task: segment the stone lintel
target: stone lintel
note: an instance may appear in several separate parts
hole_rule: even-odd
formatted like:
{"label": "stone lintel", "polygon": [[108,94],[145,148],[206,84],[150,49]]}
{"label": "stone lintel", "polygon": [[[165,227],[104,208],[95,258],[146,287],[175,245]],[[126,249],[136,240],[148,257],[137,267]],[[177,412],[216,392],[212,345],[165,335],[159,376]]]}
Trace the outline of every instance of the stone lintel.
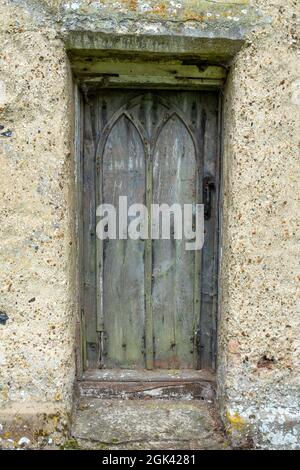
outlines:
{"label": "stone lintel", "polygon": [[60,31],[64,39],[68,50],[81,55],[97,55],[99,51],[117,54],[137,54],[154,58],[158,56],[172,58],[180,56],[202,60],[213,64],[228,63],[240,49],[250,33],[258,27],[267,24],[270,20],[262,16],[259,10],[250,6],[248,0],[230,1],[186,0],[179,2],[175,8],[173,2],[142,1],[124,0],[120,3],[110,0],[99,2],[86,3],[85,1],[69,2],[65,3],[59,14]]}

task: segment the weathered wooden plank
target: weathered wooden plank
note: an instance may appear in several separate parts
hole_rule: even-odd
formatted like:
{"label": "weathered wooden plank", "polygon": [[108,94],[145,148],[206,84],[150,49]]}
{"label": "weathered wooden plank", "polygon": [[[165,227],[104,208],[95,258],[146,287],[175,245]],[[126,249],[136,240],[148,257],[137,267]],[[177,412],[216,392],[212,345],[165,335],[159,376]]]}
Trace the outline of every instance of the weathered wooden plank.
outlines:
{"label": "weathered wooden plank", "polygon": [[71,65],[72,69],[76,76],[81,77],[87,77],[101,74],[132,77],[137,76],[143,77],[148,76],[157,76],[161,78],[165,77],[210,79],[221,80],[226,79],[226,69],[220,66],[207,65],[185,64],[178,60],[168,61],[154,61],[136,62],[118,59],[110,60],[94,57],[88,57],[84,59],[73,59]]}
{"label": "weathered wooden plank", "polygon": [[96,328],[96,272],[95,233],[95,170],[94,166],[95,150],[95,138],[92,127],[91,118],[91,107],[89,103],[85,101],[84,105],[85,109],[84,116],[84,143],[83,166],[83,199],[82,203],[83,219],[83,244],[85,251],[83,259],[83,283],[84,297],[83,301],[86,330],[87,364],[90,367],[98,367],[98,336]]}
{"label": "weathered wooden plank", "polygon": [[81,381],[78,385],[78,393],[79,397],[109,398],[126,399],[133,399],[137,398],[144,399],[150,398],[161,399],[199,399],[212,401],[215,396],[214,382],[204,381],[193,381],[161,382],[121,382]]}
{"label": "weathered wooden plank", "polygon": [[148,154],[147,164],[146,183],[146,204],[148,211],[148,238],[145,242],[145,299],[146,307],[145,328],[146,364],[146,368],[150,370],[153,369],[154,353],[154,345],[153,336],[154,332],[153,321],[152,298],[152,250],[151,227],[151,210],[153,186],[152,175],[153,170],[152,165],[152,160]]}
{"label": "weathered wooden plank", "polygon": [[83,132],[84,128],[83,123],[83,103],[81,94],[77,82],[74,85],[74,122],[75,132],[74,147],[75,165],[74,169],[75,179],[75,189],[76,199],[75,203],[76,225],[75,231],[77,243],[76,244],[76,280],[75,282],[77,295],[76,296],[77,313],[76,328],[76,374],[79,378],[82,374],[86,364],[86,348],[85,325],[83,310],[83,228],[82,205],[83,173]]}
{"label": "weathered wooden plank", "polygon": [[211,214],[209,219],[205,221],[205,244],[202,253],[202,269],[203,275],[201,281],[201,310],[200,333],[200,368],[215,367],[216,341],[216,333],[217,289],[217,273],[218,251],[218,214],[219,206],[218,202],[219,192],[219,147],[218,128],[218,95],[212,94],[206,99],[206,129],[204,135],[204,175],[210,177],[214,183],[214,188],[211,192]]}
{"label": "weathered wooden plank", "polygon": [[[199,138],[199,151],[202,162],[198,179],[200,200],[202,200],[202,182],[204,176],[211,176],[215,183],[215,189],[212,194],[212,205],[211,218],[205,221],[205,243],[201,252],[195,253],[197,259],[200,255],[201,271],[201,276],[197,276],[195,271],[195,303],[197,298],[197,294],[201,290],[200,300],[201,310],[195,308],[195,329],[198,333],[195,337],[195,358],[194,367],[199,368],[215,367],[216,345],[217,278],[218,248],[218,224],[219,198],[220,158],[218,150],[220,139],[217,127],[219,102],[219,96],[215,93],[209,92],[203,93],[195,92],[183,93],[165,92],[165,96],[171,93],[176,104],[181,107],[188,121],[192,123]],[[183,98],[185,94],[190,97],[190,102]]]}
{"label": "weathered wooden plank", "polygon": [[224,79],[183,77],[167,76],[159,77],[161,76],[134,76],[122,75],[116,76],[105,74],[99,75],[98,73],[95,77],[91,76],[84,76],[79,75],[78,78],[81,82],[93,87],[93,85],[101,85],[102,88],[143,88],[176,89],[179,87],[182,89],[211,89],[221,87],[224,83]]}
{"label": "weathered wooden plank", "polygon": [[[106,367],[114,367],[118,366],[127,368],[142,367],[144,363],[144,324],[145,320],[144,305],[144,242],[140,240],[108,239],[104,241],[103,288],[104,327],[106,334],[106,355],[104,362]],[[137,129],[129,119],[123,115],[111,126],[104,148],[102,162],[103,194],[103,202],[118,208],[120,196],[127,196],[128,207],[134,203],[143,203],[145,199],[145,152],[143,142]]]}
{"label": "weathered wooden plank", "polygon": [[[185,249],[185,240],[176,240],[172,234],[171,240],[153,240],[153,301],[155,360],[155,367],[170,368],[193,368],[193,302],[194,294],[193,289],[195,252]],[[153,192],[153,202],[157,204],[165,203],[171,205],[176,202],[181,205],[196,202],[196,149],[189,130],[178,116],[174,115],[163,126],[157,140],[153,158],[154,175]]]}
{"label": "weathered wooden plank", "polygon": [[155,88],[178,88],[179,86],[183,89],[209,89],[222,87],[225,82],[227,74],[227,70],[221,66],[207,65],[191,63],[187,64],[180,60],[158,61],[153,60],[132,62],[127,60],[102,58],[90,56],[83,59],[79,58],[72,60],[72,68],[75,75],[81,83],[91,87],[100,86],[106,88],[115,88],[119,87],[126,88],[134,87]]}

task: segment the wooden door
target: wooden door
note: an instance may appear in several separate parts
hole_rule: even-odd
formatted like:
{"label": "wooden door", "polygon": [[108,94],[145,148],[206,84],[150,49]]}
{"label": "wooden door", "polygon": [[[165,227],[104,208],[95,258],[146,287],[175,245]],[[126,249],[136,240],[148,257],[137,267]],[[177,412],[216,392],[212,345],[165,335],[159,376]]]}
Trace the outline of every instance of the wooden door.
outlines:
{"label": "wooden door", "polygon": [[[217,233],[218,165],[218,96],[212,92],[130,91],[103,90],[88,95],[85,105],[83,173],[84,267],[84,307],[88,367],[152,368],[175,369],[213,367],[215,362]],[[170,239],[142,240],[121,239],[100,241],[96,237],[96,207],[101,203],[113,204],[117,209],[120,196],[127,196],[129,205],[136,203],[145,204],[149,210],[152,203],[181,204],[202,203],[206,199],[205,243],[202,251],[189,251],[185,249],[185,240]]]}

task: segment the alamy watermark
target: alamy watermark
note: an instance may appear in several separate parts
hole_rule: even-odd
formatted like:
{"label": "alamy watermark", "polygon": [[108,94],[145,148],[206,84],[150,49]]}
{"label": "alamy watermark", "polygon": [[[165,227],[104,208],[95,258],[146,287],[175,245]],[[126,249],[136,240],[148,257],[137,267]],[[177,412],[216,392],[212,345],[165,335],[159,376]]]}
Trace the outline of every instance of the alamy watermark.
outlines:
{"label": "alamy watermark", "polygon": [[181,205],[177,203],[170,205],[164,203],[160,204],[151,204],[150,212],[144,204],[131,204],[128,208],[128,203],[127,196],[119,196],[118,208],[111,204],[102,204],[97,207],[96,216],[101,218],[96,227],[97,237],[102,240],[109,239],[113,240],[118,239],[145,240],[150,238],[154,240],[162,239],[165,240],[171,239],[180,240],[185,239],[185,250],[198,250],[202,249],[204,242],[204,208],[203,204],[185,204]]}

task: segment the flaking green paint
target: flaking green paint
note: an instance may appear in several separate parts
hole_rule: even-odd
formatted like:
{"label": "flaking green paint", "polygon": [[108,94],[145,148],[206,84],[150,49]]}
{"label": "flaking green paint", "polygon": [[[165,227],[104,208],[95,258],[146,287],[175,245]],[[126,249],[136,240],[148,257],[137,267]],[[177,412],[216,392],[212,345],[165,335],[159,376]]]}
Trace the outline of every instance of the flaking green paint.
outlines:
{"label": "flaking green paint", "polygon": [[108,59],[100,56],[99,57],[89,56],[82,58],[75,56],[71,56],[71,64],[74,75],[81,83],[95,84],[99,84],[103,87],[118,87],[123,86],[140,87],[179,88],[216,88],[222,86],[226,80],[227,71],[225,67],[219,66],[210,66],[199,61],[178,60],[151,60],[145,61],[134,59],[130,61],[119,56],[112,57]]}

